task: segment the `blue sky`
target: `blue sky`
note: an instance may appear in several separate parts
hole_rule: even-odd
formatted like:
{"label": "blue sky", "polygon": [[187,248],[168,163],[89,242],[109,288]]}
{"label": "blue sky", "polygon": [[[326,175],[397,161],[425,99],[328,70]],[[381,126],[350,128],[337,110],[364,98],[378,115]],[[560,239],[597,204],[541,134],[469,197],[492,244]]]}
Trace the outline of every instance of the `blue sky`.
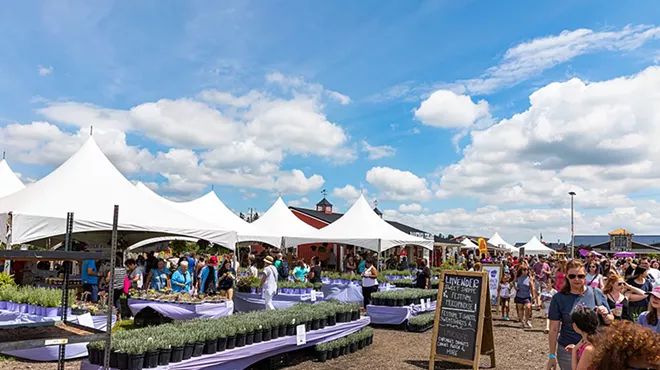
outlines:
{"label": "blue sky", "polygon": [[[361,188],[391,217],[433,232],[487,234],[498,231],[512,243],[543,232],[548,240],[568,239],[567,190],[574,189],[585,195],[577,220],[584,233],[598,233],[624,225],[645,234],[660,229],[646,217],[655,212],[656,175],[644,170],[655,153],[639,153],[638,146],[610,148],[622,127],[653,140],[660,117],[635,105],[634,94],[646,94],[660,58],[660,34],[655,24],[660,5],[656,2],[548,1],[539,2],[359,1],[308,2],[304,1],[118,1],[95,5],[82,1],[44,1],[36,3],[14,2],[5,5],[0,20],[6,32],[0,33],[0,123],[10,165],[27,182],[41,178],[69,156],[94,124],[102,148],[129,179],[147,181],[160,195],[188,200],[210,190],[212,183],[223,201],[234,210],[267,209],[279,192],[287,201],[307,207],[317,201],[325,188],[338,208],[345,211]],[[607,105],[636,118],[634,126],[624,119],[589,124]],[[649,72],[629,81],[630,101],[612,94],[617,77],[636,75],[643,71]],[[607,172],[620,165],[646,174],[618,182],[624,175]],[[542,92],[537,111],[529,98],[536,90]],[[516,125],[501,123],[526,112],[530,113]],[[567,82],[572,79],[592,88],[593,92]],[[567,90],[557,95],[552,83]],[[482,144],[473,142],[481,132]],[[512,164],[505,159],[524,158]],[[597,99],[602,108],[590,106]]]}

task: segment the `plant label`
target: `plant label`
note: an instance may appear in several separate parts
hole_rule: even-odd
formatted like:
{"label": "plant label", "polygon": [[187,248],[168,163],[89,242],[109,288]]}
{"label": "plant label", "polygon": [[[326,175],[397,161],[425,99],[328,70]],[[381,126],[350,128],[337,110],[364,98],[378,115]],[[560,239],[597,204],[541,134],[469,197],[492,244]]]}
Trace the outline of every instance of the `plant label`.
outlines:
{"label": "plant label", "polygon": [[427,303],[427,310],[431,310],[431,298],[428,298],[426,299]]}
{"label": "plant label", "polygon": [[421,299],[421,311],[425,311],[427,310],[426,301],[425,299]]}
{"label": "plant label", "polygon": [[296,326],[296,342],[297,346],[305,345],[306,343],[306,329],[304,324]]}
{"label": "plant label", "polygon": [[45,340],[44,344],[45,346],[56,345],[66,344],[68,343],[68,339],[67,338],[64,338],[60,339],[55,339]]}
{"label": "plant label", "polygon": [[316,302],[316,292],[314,291],[312,291],[311,296],[311,302]]}

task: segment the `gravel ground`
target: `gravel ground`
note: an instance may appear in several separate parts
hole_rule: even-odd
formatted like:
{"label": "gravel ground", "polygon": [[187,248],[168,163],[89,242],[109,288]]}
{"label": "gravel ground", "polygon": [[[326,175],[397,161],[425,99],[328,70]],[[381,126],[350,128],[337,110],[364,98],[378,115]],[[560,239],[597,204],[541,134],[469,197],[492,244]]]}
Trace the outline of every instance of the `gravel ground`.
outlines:
{"label": "gravel ground", "polygon": [[[374,344],[361,351],[322,363],[313,362],[311,358],[307,361],[285,368],[291,370],[360,370],[369,369],[390,370],[411,370],[428,369],[428,360],[431,342],[432,330],[422,333],[410,333],[405,331],[382,328],[376,328],[374,335]],[[538,318],[533,320],[534,329],[521,329],[517,323],[495,320],[494,327],[497,370],[544,369],[547,361],[547,336],[543,332],[545,325],[545,320]],[[53,370],[57,368],[56,363],[39,363],[23,361],[16,359],[1,359],[0,364],[0,370]],[[437,362],[435,369],[468,369],[459,365]],[[79,370],[80,366],[78,361],[68,361],[65,370]],[[487,355],[481,362],[481,368],[488,368],[490,360]]]}

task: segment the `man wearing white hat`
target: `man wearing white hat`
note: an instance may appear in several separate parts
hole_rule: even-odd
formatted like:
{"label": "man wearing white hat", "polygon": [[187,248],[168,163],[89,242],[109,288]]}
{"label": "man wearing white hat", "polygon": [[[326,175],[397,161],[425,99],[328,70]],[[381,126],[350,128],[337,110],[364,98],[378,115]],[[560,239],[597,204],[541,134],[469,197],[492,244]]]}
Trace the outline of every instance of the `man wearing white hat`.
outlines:
{"label": "man wearing white hat", "polygon": [[263,298],[265,302],[265,308],[268,310],[274,310],[275,308],[272,302],[273,297],[277,290],[277,286],[278,272],[276,268],[273,264],[273,260],[272,256],[265,256],[264,261],[265,267],[263,271],[263,276],[261,280],[260,285],[263,290]]}

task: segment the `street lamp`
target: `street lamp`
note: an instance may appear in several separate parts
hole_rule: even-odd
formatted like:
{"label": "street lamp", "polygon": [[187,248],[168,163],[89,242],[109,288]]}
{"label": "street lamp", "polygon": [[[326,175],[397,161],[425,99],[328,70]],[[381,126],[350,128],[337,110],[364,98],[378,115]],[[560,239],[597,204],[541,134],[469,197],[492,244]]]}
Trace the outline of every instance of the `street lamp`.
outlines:
{"label": "street lamp", "polygon": [[577,194],[573,191],[572,191],[568,193],[570,195],[571,199],[571,258],[574,258],[574,250],[575,246],[574,235],[575,237],[574,230],[574,196]]}

